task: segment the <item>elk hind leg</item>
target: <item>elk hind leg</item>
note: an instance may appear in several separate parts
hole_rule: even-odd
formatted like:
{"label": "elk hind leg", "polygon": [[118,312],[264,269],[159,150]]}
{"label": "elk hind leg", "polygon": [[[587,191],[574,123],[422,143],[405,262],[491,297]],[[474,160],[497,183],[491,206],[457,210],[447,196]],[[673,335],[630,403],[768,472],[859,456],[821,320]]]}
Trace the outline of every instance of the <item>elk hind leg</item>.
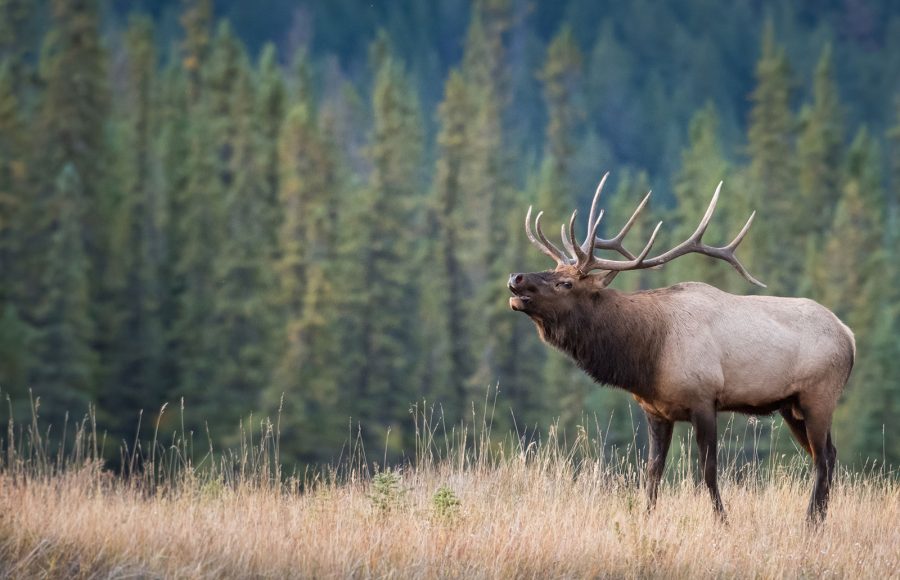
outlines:
{"label": "elk hind leg", "polygon": [[827,436],[828,469],[828,484],[830,490],[833,480],[833,476],[836,464],[837,450],[833,443],[831,430],[829,430]]}
{"label": "elk hind leg", "polygon": [[717,434],[716,415],[715,411],[703,411],[692,414],[691,421],[695,430],[699,451],[699,465],[716,511],[720,518],[725,519],[725,513],[717,483]]}
{"label": "elk hind leg", "polygon": [[658,489],[663,473],[666,459],[672,438],[674,423],[647,413],[650,443],[647,470],[648,511],[653,509],[657,501]]}
{"label": "elk hind leg", "polygon": [[830,488],[836,456],[836,450],[830,442],[830,413],[823,413],[816,416],[807,414],[806,420],[807,436],[815,469],[815,475],[813,489],[807,514],[808,520],[813,523],[817,523],[825,518],[830,492]]}

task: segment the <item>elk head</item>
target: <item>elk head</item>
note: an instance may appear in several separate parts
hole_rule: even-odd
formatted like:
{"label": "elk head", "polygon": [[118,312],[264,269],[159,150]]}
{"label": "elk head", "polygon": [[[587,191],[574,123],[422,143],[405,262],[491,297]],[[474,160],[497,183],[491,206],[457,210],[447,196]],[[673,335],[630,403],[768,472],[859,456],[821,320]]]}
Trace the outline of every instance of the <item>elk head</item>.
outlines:
{"label": "elk head", "polygon": [[[647,257],[654,243],[662,222],[658,224],[641,252],[635,256],[624,247],[623,240],[650,198],[650,192],[646,195],[619,233],[614,238],[604,239],[597,236],[597,231],[604,214],[603,210],[597,211],[601,192],[609,173],[600,181],[593,199],[587,223],[587,234],[582,244],[577,242],[575,233],[576,209],[567,224],[563,224],[561,232],[564,251],[547,239],[541,228],[541,211],[533,223],[537,236],[532,230],[531,206],[526,214],[525,228],[528,238],[540,251],[557,262],[556,269],[533,273],[515,273],[510,276],[508,286],[513,295],[509,301],[511,309],[524,312],[537,321],[563,316],[578,309],[599,292],[608,286],[619,272],[661,267],[665,263],[688,253],[698,253],[729,262],[747,281],[762,287],[766,286],[753,277],[737,259],[734,252],[747,233],[755,216],[754,211],[735,239],[724,247],[715,247],[704,244],[701,239],[711,219],[716,206],[722,183],[717,187],[710,204],[698,227],[688,239],[666,252],[651,258]],[[626,260],[599,259],[593,252],[598,249],[617,251]]]}

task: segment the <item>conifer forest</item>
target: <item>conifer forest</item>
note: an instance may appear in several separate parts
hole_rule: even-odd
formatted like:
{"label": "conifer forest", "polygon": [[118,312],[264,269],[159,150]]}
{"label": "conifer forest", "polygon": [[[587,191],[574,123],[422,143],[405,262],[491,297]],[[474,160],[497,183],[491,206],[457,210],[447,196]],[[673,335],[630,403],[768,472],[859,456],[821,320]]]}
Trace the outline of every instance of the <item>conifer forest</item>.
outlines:
{"label": "conifer forest", "polygon": [[[845,465],[900,464],[900,4],[890,0],[637,0],[626,2],[515,0],[266,0],[0,0],[0,391],[15,422],[29,422],[35,407],[42,427],[58,434],[93,413],[113,465],[119,444],[152,431],[188,433],[198,448],[235,445],[249,424],[278,416],[282,459],[297,466],[333,462],[352,440],[361,441],[373,459],[409,457],[415,434],[411,408],[434,408],[449,430],[489,405],[494,432],[538,436],[552,426],[571,439],[587,424],[599,424],[608,446],[646,440],[643,415],[626,392],[593,384],[573,363],[541,342],[530,321],[508,309],[510,272],[545,270],[554,265],[529,244],[522,225],[529,205],[541,210],[548,236],[577,208],[584,217],[597,183],[608,170],[601,235],[616,234],[649,189],[654,196],[625,244],[637,252],[661,219],[657,248],[670,248],[691,234],[720,181],[725,185],[705,242],[727,244],[755,209],[757,218],[737,255],[768,288],[753,287],[724,263],[701,256],[685,257],[660,269],[622,273],[612,287],[638,291],[695,279],[734,293],[809,297],[832,309],[855,333],[859,355],[835,417],[835,437]],[[795,450],[777,415],[767,418],[722,417],[734,431],[755,433],[754,456]]]}

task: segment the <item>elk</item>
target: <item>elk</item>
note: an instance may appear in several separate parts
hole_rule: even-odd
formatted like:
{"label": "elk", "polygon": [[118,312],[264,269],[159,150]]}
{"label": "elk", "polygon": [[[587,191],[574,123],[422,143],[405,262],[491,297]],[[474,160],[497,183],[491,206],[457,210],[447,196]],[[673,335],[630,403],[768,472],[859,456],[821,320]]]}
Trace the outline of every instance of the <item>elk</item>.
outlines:
{"label": "elk", "polygon": [[[639,255],[631,254],[622,242],[650,198],[649,192],[617,235],[607,240],[596,236],[604,211],[596,209],[608,172],[597,187],[588,217],[586,238],[579,245],[575,233],[576,210],[561,230],[564,251],[547,239],[541,228],[542,212],[537,214],[532,232],[531,206],[526,215],[525,228],[528,239],[558,265],[544,272],[511,274],[508,283],[511,309],[529,315],[542,340],[568,355],[596,382],[628,390],[647,416],[650,446],[645,476],[649,510],[655,506],[675,421],[691,422],[699,449],[700,470],[717,514],[724,519],[725,513],[716,478],[717,412],[730,411],[762,416],[778,411],[801,447],[811,456],[815,468],[814,485],[806,517],[812,522],[824,520],[837,453],[831,435],[832,416],[855,361],[855,343],[852,331],[828,309],[809,299],[754,295],[734,295],[702,283],[684,282],[665,288],[627,293],[608,288],[615,276],[624,271],[657,268],[681,256],[695,253],[726,261],[748,282],[765,288],[739,261],[734,252],[746,235],[756,215],[754,211],[733,241],[724,247],[703,244],[702,237],[715,211],[722,183],[717,188],[696,230],[688,239],[662,254],[648,257],[662,223],[658,223]],[[613,250],[625,259],[607,259],[596,256],[595,250]]]}

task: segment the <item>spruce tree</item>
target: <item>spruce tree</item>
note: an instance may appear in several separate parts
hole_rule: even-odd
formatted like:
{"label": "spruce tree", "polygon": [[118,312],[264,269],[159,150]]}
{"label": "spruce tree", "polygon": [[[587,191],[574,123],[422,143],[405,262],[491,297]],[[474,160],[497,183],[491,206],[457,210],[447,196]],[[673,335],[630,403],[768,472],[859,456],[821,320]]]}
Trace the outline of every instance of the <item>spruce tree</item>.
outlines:
{"label": "spruce tree", "polygon": [[109,111],[105,55],[99,36],[99,10],[94,0],[57,0],[51,3],[51,27],[45,40],[40,66],[44,89],[35,127],[35,167],[28,204],[23,209],[22,221],[25,226],[18,238],[28,252],[19,258],[25,271],[22,276],[28,295],[17,310],[35,329],[29,382],[37,392],[44,392],[45,409],[51,420],[59,420],[66,411],[80,412],[96,393],[93,378],[97,370],[92,344],[95,339],[95,320],[102,307],[100,282],[106,259],[106,227],[111,201],[104,184],[107,161],[104,132]]}
{"label": "spruce tree", "polygon": [[236,175],[235,157],[237,134],[234,110],[237,81],[248,64],[243,47],[226,23],[220,23],[208,53],[208,64],[202,68],[197,102],[188,104],[190,116],[187,129],[190,142],[186,162],[187,183],[180,199],[180,213],[173,216],[174,237],[180,244],[174,257],[173,276],[176,291],[170,347],[175,354],[174,364],[179,376],[172,396],[185,396],[191,413],[188,421],[196,431],[207,421],[215,434],[221,430],[232,433],[237,429],[236,417],[246,410],[233,396],[220,396],[216,382],[222,362],[218,357],[222,351],[217,323],[222,297],[217,258],[225,241],[228,194],[235,187]]}
{"label": "spruce tree", "polygon": [[211,332],[217,341],[213,355],[217,362],[211,379],[216,391],[214,411],[218,421],[223,425],[236,424],[241,414],[251,412],[258,402],[258,396],[269,384],[273,359],[272,354],[276,320],[271,300],[274,290],[274,277],[270,244],[271,206],[268,196],[265,160],[259,155],[261,134],[257,123],[256,108],[257,97],[248,62],[243,62],[239,69],[230,116],[234,126],[229,172],[232,177],[224,192],[222,208],[222,244],[215,257],[214,272],[217,288]]}
{"label": "spruce tree", "polygon": [[856,332],[857,360],[848,386],[845,404],[838,408],[835,418],[836,437],[846,442],[847,457],[861,460],[868,456],[880,455],[881,445],[875,446],[875,432],[880,433],[883,426],[881,405],[889,404],[884,391],[888,386],[883,371],[884,356],[889,350],[883,341],[892,323],[892,306],[885,303],[884,297],[889,284],[885,284],[886,254],[884,244],[883,215],[878,209],[881,198],[881,162],[877,143],[864,128],[859,130],[848,150],[844,169],[843,190],[823,252],[827,259],[821,262],[822,301]]}
{"label": "spruce tree", "polygon": [[155,75],[156,61],[152,22],[147,17],[134,17],[126,33],[128,61],[127,140],[122,152],[124,193],[115,211],[107,273],[107,287],[110,298],[104,309],[108,314],[109,341],[104,382],[100,396],[101,407],[110,411],[111,429],[123,436],[140,410],[157,410],[164,401],[163,369],[165,350],[164,322],[161,316],[166,287],[162,280],[165,240],[162,221],[163,200],[153,167],[156,157]]}
{"label": "spruce tree", "polygon": [[866,129],[862,128],[857,133],[848,151],[844,169],[843,190],[832,224],[828,231],[828,238],[823,247],[828,262],[822,263],[823,272],[818,275],[824,286],[819,290],[823,303],[830,308],[843,320],[853,327],[871,328],[874,323],[875,315],[872,309],[877,305],[869,303],[863,290],[868,280],[876,278],[880,268],[876,263],[881,260],[880,250],[883,244],[883,215],[877,208],[881,202],[881,177],[879,147]]}
{"label": "spruce tree", "polygon": [[77,174],[84,197],[83,233],[91,261],[97,265],[101,259],[102,227],[109,199],[104,198],[102,184],[104,163],[107,159],[104,148],[104,127],[109,108],[109,98],[106,80],[106,60],[100,37],[100,15],[96,0],[52,0],[53,27],[48,34],[41,65],[45,87],[41,124],[40,149],[45,169],[41,172],[51,181],[44,186],[53,189],[53,182],[69,163]]}
{"label": "spruce tree", "polygon": [[93,324],[89,310],[88,263],[80,222],[85,204],[82,184],[73,163],[64,166],[47,197],[42,200],[36,250],[41,255],[41,267],[38,287],[31,289],[39,299],[33,306],[35,330],[31,351],[34,364],[30,369],[28,383],[42,399],[42,418],[60,427],[65,413],[81,414],[87,412],[87,405],[95,396],[96,357],[92,350]]}
{"label": "spruce tree", "polygon": [[[33,363],[30,354],[30,340],[34,330],[23,317],[21,307],[28,293],[26,282],[28,270],[28,246],[23,243],[26,239],[26,226],[29,185],[28,174],[28,141],[15,82],[15,75],[9,56],[0,65],[0,385],[13,398],[13,403],[25,401],[28,371]],[[16,32],[7,30],[7,35]],[[8,3],[4,8],[11,9]]]}
{"label": "spruce tree", "polygon": [[341,259],[356,260],[357,256],[339,256],[336,241],[338,223],[335,214],[344,192],[338,180],[335,148],[317,123],[311,102],[304,99],[293,106],[280,133],[279,150],[279,195],[283,216],[279,234],[277,272],[279,297],[277,302],[283,323],[278,330],[280,349],[272,385],[266,395],[267,408],[272,409],[284,395],[286,413],[282,416],[282,433],[290,434],[293,442],[284,448],[287,453],[304,460],[328,459],[310,438],[315,437],[334,449],[344,437],[344,419],[354,411],[340,400],[341,386],[350,382],[349,370],[341,364],[341,340],[343,328],[339,321],[343,294],[336,280],[342,279],[338,270]]}
{"label": "spruce tree", "polygon": [[812,103],[804,107],[800,115],[801,127],[797,142],[798,178],[799,201],[806,210],[792,212],[794,233],[800,238],[824,232],[830,223],[840,195],[840,176],[843,141],[842,112],[834,76],[830,43],[823,50],[814,74]]}
{"label": "spruce tree", "polygon": [[509,100],[506,36],[511,24],[511,3],[507,0],[484,0],[475,3],[467,35],[461,72],[470,109],[465,128],[466,146],[459,151],[461,157],[460,180],[463,195],[461,199],[460,260],[465,287],[473,296],[477,311],[467,321],[470,341],[459,351],[468,350],[473,361],[472,372],[454,379],[460,382],[459,395],[467,386],[473,396],[480,399],[482,390],[501,382],[519,380],[510,374],[515,362],[501,357],[502,345],[513,339],[505,322],[509,314],[505,307],[505,279],[509,267],[505,256],[496,250],[508,246],[507,216],[513,197],[510,177],[506,122],[504,118]]}
{"label": "spruce tree", "polygon": [[344,278],[349,303],[345,310],[349,318],[358,321],[347,337],[347,350],[356,356],[344,358],[358,376],[348,384],[355,387],[352,397],[358,418],[375,434],[375,441],[383,440],[381,428],[393,426],[392,444],[402,443],[409,403],[424,393],[411,379],[418,358],[416,314],[418,310],[417,277],[413,262],[416,239],[414,227],[420,217],[421,191],[422,126],[418,100],[399,62],[388,53],[380,59],[372,100],[374,127],[369,149],[372,172],[369,180],[356,203],[359,211],[346,233],[354,238],[357,266]]}
{"label": "spruce tree", "polygon": [[545,213],[547,226],[568,220],[574,200],[573,186],[571,182],[571,163],[575,147],[575,135],[579,118],[576,88],[579,81],[582,57],[569,27],[564,26],[551,42],[547,50],[547,55],[540,74],[548,118],[546,130],[546,149],[544,153],[543,183],[539,194],[538,205]]}
{"label": "spruce tree", "polygon": [[793,238],[789,216],[794,215],[792,209],[797,201],[793,146],[793,120],[790,108],[791,92],[791,71],[783,48],[776,44],[772,21],[767,21],[763,32],[762,53],[756,67],[756,86],[751,96],[752,105],[748,132],[750,164],[748,170],[748,177],[752,190],[750,197],[751,203],[758,212],[756,222],[756,234],[750,238],[750,253],[755,259],[749,262],[748,267],[754,267],[774,293],[791,294],[799,281],[802,268],[802,255],[797,252],[784,252],[783,247],[795,247],[800,241]]}
{"label": "spruce tree", "polygon": [[8,70],[5,74],[9,75],[9,79],[14,93],[20,100],[27,97],[29,91],[33,85],[29,61],[31,51],[34,47],[34,42],[30,39],[32,31],[29,25],[33,19],[35,9],[28,0],[0,0],[0,60]]}
{"label": "spruce tree", "polygon": [[20,111],[20,102],[16,95],[12,72],[8,62],[4,62],[0,67],[0,278],[3,282],[0,286],[0,307],[14,300],[22,300],[24,291],[20,282],[24,273],[20,260],[24,258],[22,222],[27,201],[25,190],[28,185],[27,174],[27,142],[24,123]]}
{"label": "spruce tree", "polygon": [[183,191],[172,203],[171,226],[173,241],[171,259],[172,297],[172,323],[170,328],[169,349],[173,356],[171,362],[177,377],[169,396],[176,398],[186,397],[189,411],[189,422],[198,432],[204,418],[214,421],[216,417],[211,411],[217,395],[212,381],[216,359],[215,338],[212,334],[214,305],[217,294],[217,283],[213,267],[222,239],[222,208],[224,193],[220,179],[218,150],[215,131],[207,103],[203,102],[192,108],[187,130],[188,149],[184,164],[186,179]]}
{"label": "spruce tree", "polygon": [[[890,226],[889,231],[896,231],[900,224],[900,93],[899,91],[894,100],[895,108],[894,123],[892,127],[888,129],[889,165],[890,176],[889,177],[889,195],[887,199],[887,203],[890,214]],[[900,269],[895,263],[895,268]]]}
{"label": "spruce tree", "polygon": [[470,119],[470,103],[465,82],[459,71],[452,71],[447,80],[444,99],[439,108],[440,129],[437,139],[439,149],[428,222],[431,241],[423,269],[423,316],[429,324],[427,346],[424,355],[429,368],[427,374],[432,396],[442,396],[448,404],[447,409],[457,411],[450,415],[451,423],[455,423],[459,413],[464,413],[470,401],[466,385],[472,369],[472,354],[469,350],[468,338],[471,312],[460,298],[471,292],[466,283],[462,255],[464,189],[462,185],[468,154],[467,125]]}
{"label": "spruce tree", "polygon": [[278,209],[279,175],[278,160],[278,143],[285,112],[286,93],[281,69],[278,64],[275,47],[270,43],[263,48],[258,65],[258,82],[259,86],[257,102],[260,139],[258,144],[261,161],[264,170],[265,186],[264,194],[269,214],[267,231],[271,233],[270,247],[274,250],[279,222]]}
{"label": "spruce tree", "polygon": [[187,75],[188,83],[188,100],[193,105],[199,101],[204,83],[203,76],[211,46],[211,38],[210,34],[213,18],[213,0],[183,0],[185,8],[181,18],[181,23],[184,30],[184,40],[181,46],[182,56],[182,66]]}
{"label": "spruce tree", "polygon": [[[673,242],[677,244],[686,239],[692,234],[704,213],[719,182],[724,180],[729,172],[728,162],[722,156],[722,148],[718,135],[718,114],[713,103],[708,103],[691,121],[689,136],[689,147],[682,153],[682,166],[675,178],[674,188],[675,198],[675,226],[672,231]],[[733,273],[729,265],[701,256],[691,256],[666,266],[671,282],[694,280],[710,283],[720,288],[729,288]],[[733,206],[724,199],[720,199],[714,219],[703,238],[707,244],[724,245],[732,240],[726,236],[734,236],[738,230],[733,228],[731,219],[726,209]],[[733,191],[731,195],[740,195],[740,191]]]}

